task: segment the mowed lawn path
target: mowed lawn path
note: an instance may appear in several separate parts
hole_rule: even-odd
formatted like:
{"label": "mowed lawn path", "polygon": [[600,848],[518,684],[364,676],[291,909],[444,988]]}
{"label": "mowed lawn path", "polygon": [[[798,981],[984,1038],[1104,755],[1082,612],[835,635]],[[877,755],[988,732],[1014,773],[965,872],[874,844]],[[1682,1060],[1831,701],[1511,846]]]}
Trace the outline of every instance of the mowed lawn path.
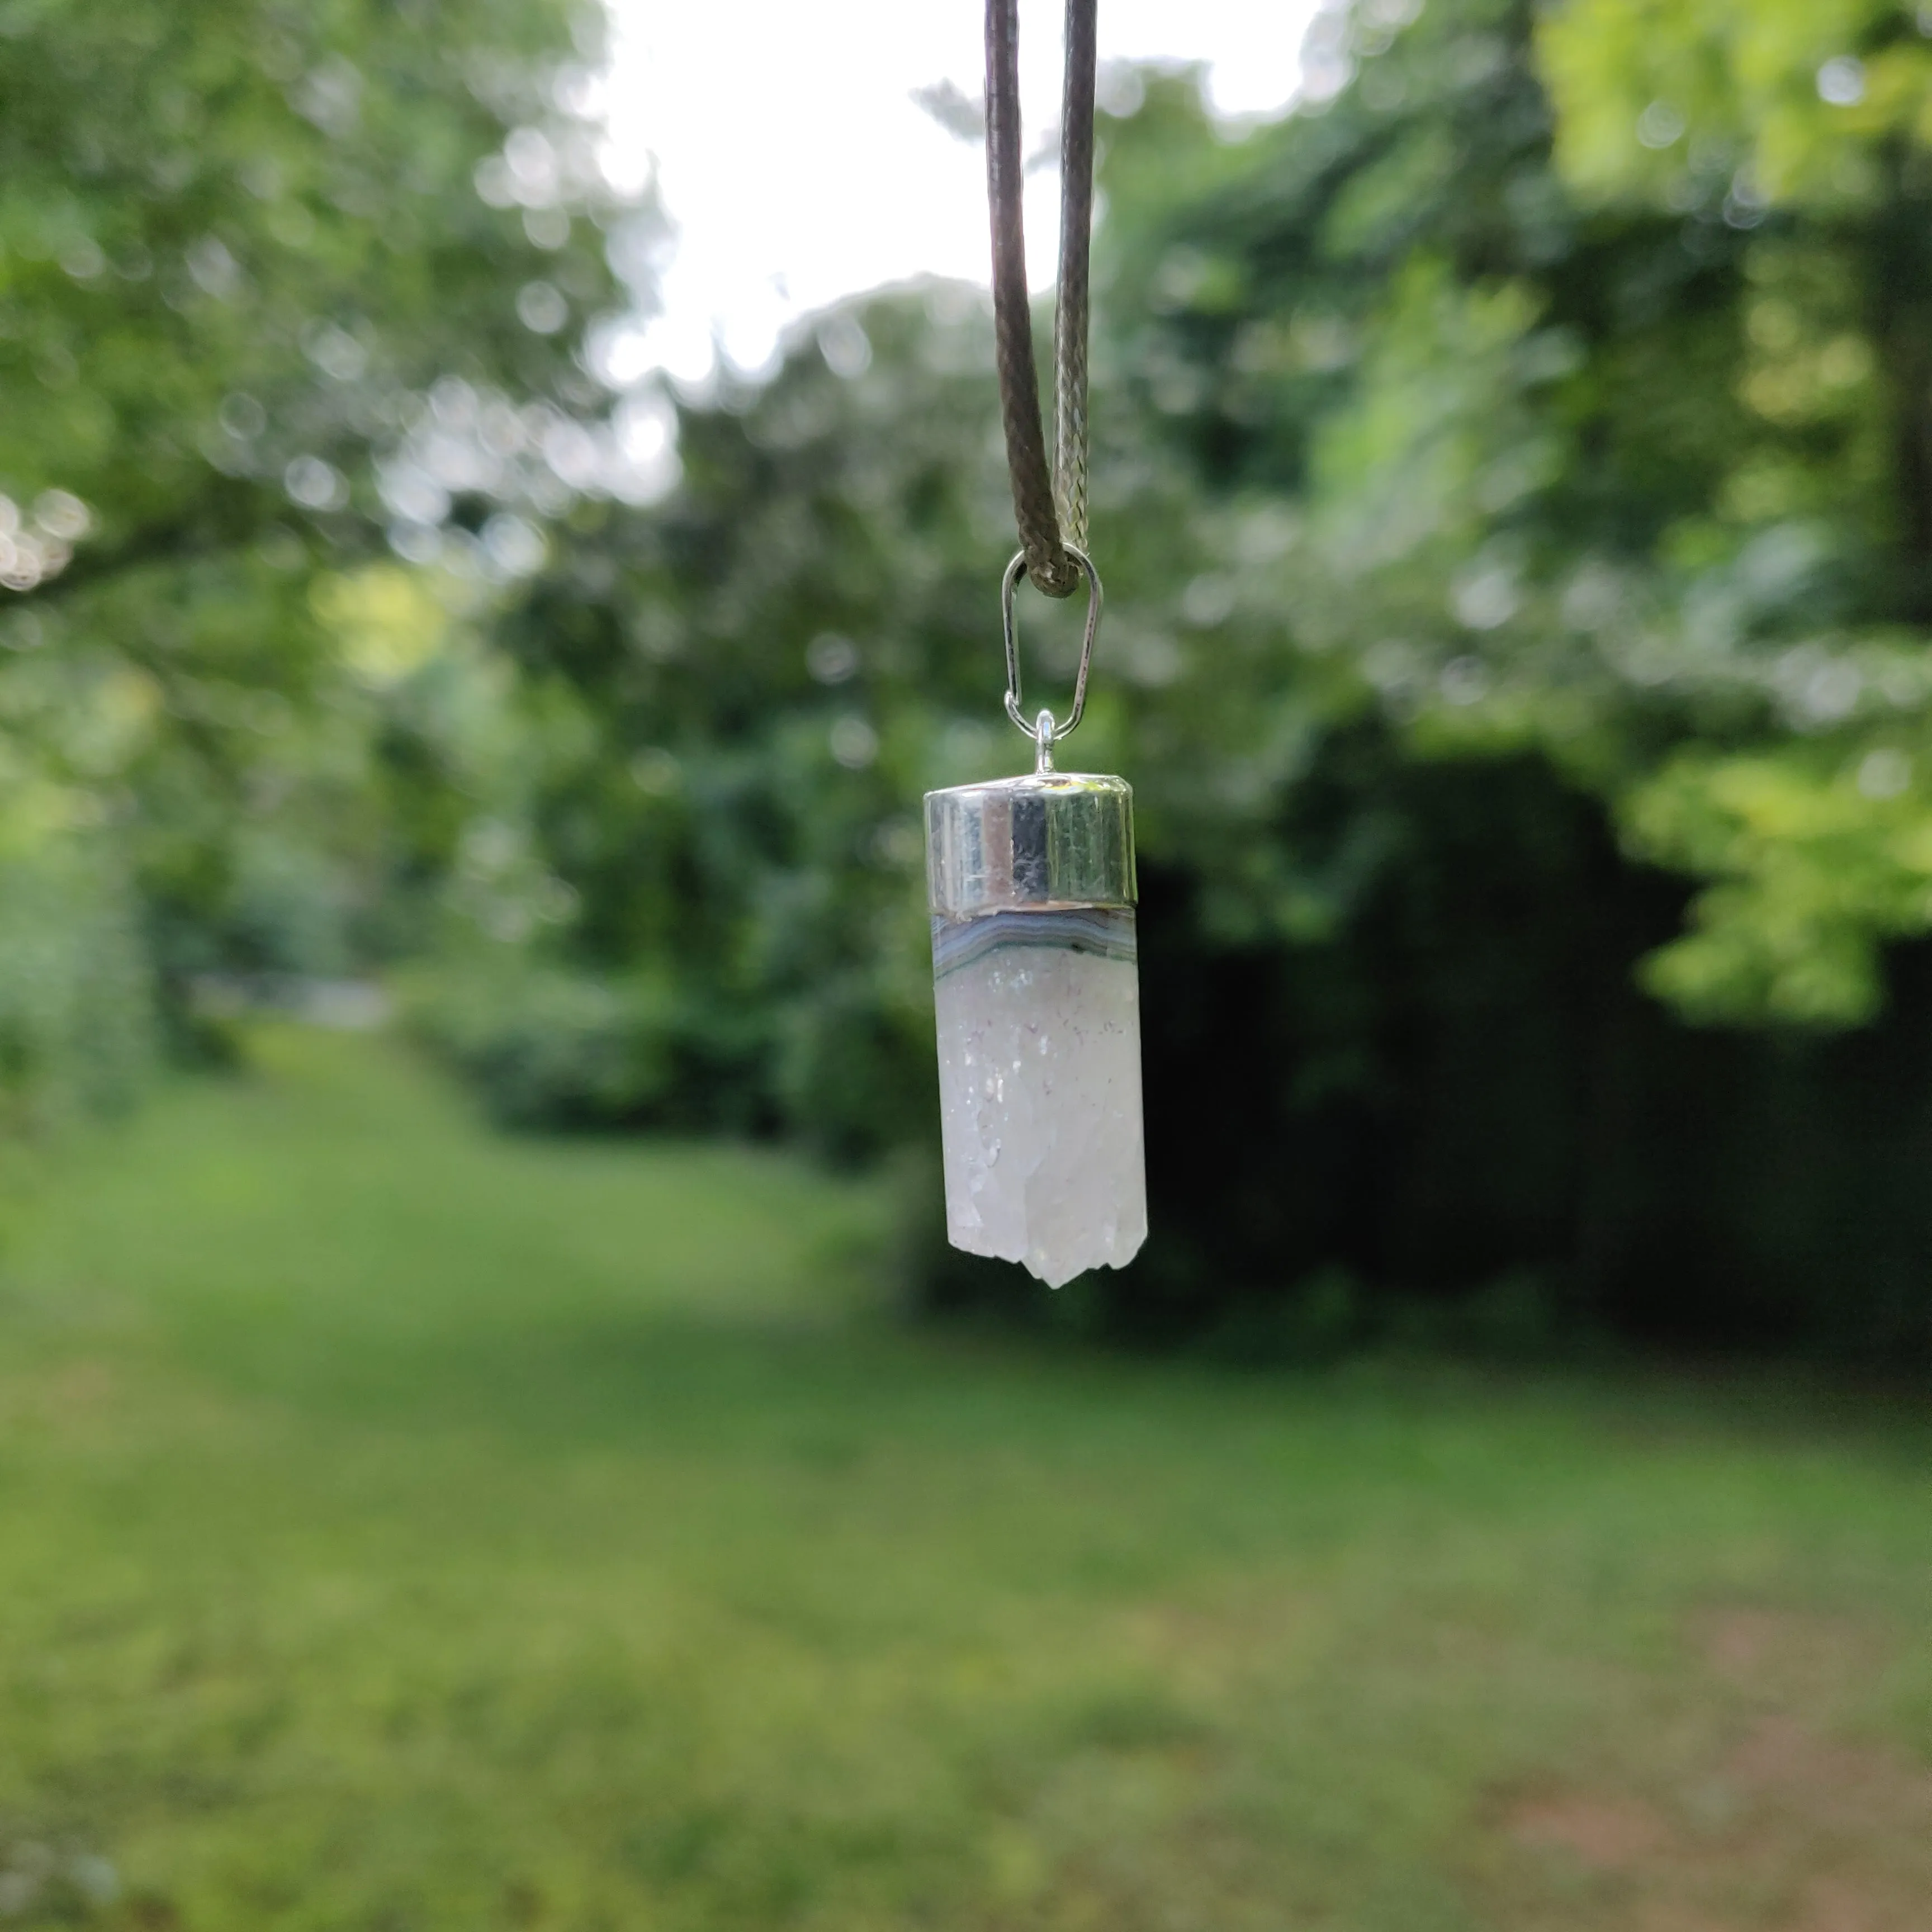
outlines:
{"label": "mowed lawn path", "polygon": [[124,1129],[13,1166],[0,1258],[0,1923],[269,1932],[271,1928],[1066,1932],[1922,1932],[1932,1925],[1932,1430],[1909,1411],[1638,1378],[1519,1378],[1370,1366],[1299,1378],[1108,1360],[901,1328],[863,1305],[872,1197],[746,1150],[496,1138],[395,1044],[268,1030],[244,1074],[177,1085]]}

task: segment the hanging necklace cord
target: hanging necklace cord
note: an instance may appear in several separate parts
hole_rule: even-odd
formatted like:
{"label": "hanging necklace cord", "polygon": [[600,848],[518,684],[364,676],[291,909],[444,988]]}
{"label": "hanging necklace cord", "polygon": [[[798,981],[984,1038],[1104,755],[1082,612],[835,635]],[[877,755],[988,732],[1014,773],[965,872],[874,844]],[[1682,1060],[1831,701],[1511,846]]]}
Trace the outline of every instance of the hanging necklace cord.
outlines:
{"label": "hanging necklace cord", "polygon": [[1040,590],[1065,598],[1082,583],[1088,496],[1088,334],[1097,0],[1067,0],[1061,132],[1061,236],[1054,334],[1054,453],[1049,474],[1041,415],[1027,278],[1023,214],[1024,167],[1018,75],[1018,0],[986,0],[987,182],[992,226],[996,360],[1016,517],[1028,574]]}

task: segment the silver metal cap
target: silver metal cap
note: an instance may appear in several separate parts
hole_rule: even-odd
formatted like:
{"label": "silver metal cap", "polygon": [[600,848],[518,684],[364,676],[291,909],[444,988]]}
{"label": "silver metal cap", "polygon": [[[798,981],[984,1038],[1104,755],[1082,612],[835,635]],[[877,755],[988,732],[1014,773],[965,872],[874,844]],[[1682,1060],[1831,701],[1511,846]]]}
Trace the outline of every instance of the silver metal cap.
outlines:
{"label": "silver metal cap", "polygon": [[1131,787],[1118,776],[1048,772],[928,793],[925,800],[928,899],[934,914],[960,920],[1002,910],[1082,906],[1131,906],[1136,898]]}

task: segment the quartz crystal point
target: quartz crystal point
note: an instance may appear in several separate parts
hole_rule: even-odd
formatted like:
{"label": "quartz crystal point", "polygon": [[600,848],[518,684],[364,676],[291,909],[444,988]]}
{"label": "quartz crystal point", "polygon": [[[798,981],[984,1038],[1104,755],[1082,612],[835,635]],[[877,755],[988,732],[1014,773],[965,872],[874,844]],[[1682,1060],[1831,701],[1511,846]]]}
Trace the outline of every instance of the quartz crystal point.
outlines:
{"label": "quartz crystal point", "polygon": [[1055,772],[1050,761],[1050,716],[1039,724],[1040,769],[1031,775],[932,792],[926,799],[928,899],[932,910],[945,1185],[950,1240],[964,1251],[1018,1262],[1052,1288],[1094,1267],[1126,1264],[1146,1234],[1131,788],[1119,777]]}
{"label": "quartz crystal point", "polygon": [[1138,1251],[1147,1234],[1134,912],[1127,908],[1071,910],[1002,910],[964,922],[934,918],[934,957],[944,1174],[950,1240],[962,1250],[1018,1262],[1051,1288],[1097,1265],[1122,1266]]}

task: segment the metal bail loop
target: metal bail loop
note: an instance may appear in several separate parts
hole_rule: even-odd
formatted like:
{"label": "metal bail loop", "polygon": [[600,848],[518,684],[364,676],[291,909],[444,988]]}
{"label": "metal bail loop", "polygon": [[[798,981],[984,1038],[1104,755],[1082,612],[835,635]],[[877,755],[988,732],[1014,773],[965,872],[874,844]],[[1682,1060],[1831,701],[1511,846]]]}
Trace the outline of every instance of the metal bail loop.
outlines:
{"label": "metal bail loop", "polygon": [[1052,746],[1070,736],[1082,721],[1094,640],[1103,604],[1103,590],[1096,567],[1084,551],[1070,544],[1064,548],[1086,578],[1089,594],[1088,611],[1071,711],[1064,724],[1054,720],[1050,711],[1042,711],[1036,720],[1029,722],[1023,709],[1015,602],[1018,583],[1027,568],[1025,552],[1016,553],[1004,573],[1001,589],[1001,613],[1007,674],[1005,710],[1015,726],[1036,743],[1042,771],[1052,770]]}

